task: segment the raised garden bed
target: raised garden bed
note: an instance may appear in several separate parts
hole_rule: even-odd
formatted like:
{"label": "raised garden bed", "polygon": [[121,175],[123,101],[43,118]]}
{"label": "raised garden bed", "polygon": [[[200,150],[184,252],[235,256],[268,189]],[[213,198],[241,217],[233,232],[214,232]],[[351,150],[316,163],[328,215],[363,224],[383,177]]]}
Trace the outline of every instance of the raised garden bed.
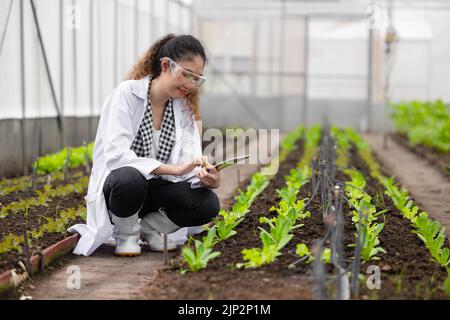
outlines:
{"label": "raised garden bed", "polygon": [[[220,254],[211,258],[204,267],[195,272],[187,262],[186,255],[182,253],[170,262],[169,267],[159,272],[158,277],[146,288],[146,296],[150,299],[288,299],[338,298],[336,279],[345,279],[344,275],[337,277],[337,264],[328,262],[322,263],[324,280],[320,280],[320,263],[309,262],[305,257],[300,258],[297,245],[302,244],[311,249],[318,239],[325,239],[323,249],[329,248],[335,240],[326,236],[331,227],[323,217],[323,204],[320,197],[314,197],[306,209],[312,214],[297,221],[304,225],[290,230],[292,237],[280,251],[280,255],[270,262],[257,267],[241,267],[249,261],[242,252],[251,248],[261,248],[260,227],[269,232],[268,224],[261,223],[260,217],[274,218],[278,214],[270,208],[279,205],[281,199],[277,189],[285,188],[286,178],[291,169],[300,170],[296,164],[305,157],[304,146],[305,140],[300,140],[297,145],[282,164],[279,171],[266,188],[256,197],[242,221],[235,228],[236,234],[211,246],[211,252],[220,252]],[[349,197],[352,189],[348,184],[351,180],[347,168],[361,172],[365,179],[364,192],[370,196],[370,201],[380,215],[374,216],[373,225],[381,226],[381,230],[375,237],[379,240],[375,246],[378,250],[369,253],[370,259],[364,260],[362,255],[355,256],[355,247],[350,245],[357,243],[357,226],[352,220],[352,206],[344,201],[342,207],[341,243],[342,249],[339,254],[342,259],[339,265],[347,268],[348,284],[354,284],[351,274],[356,260],[361,261],[357,291],[347,290],[347,298],[364,299],[449,299],[450,282],[449,270],[437,262],[423,240],[417,235],[418,229],[405,215],[406,210],[393,202],[393,198],[386,191],[386,186],[380,182],[383,177],[376,174],[372,167],[378,165],[361,158],[368,151],[361,149],[350,138],[347,153],[348,162],[346,168],[339,168],[336,172],[335,181],[345,181],[346,196]],[[308,200],[313,194],[312,178],[299,188],[296,201]],[[366,273],[374,267],[379,269],[381,282],[379,289],[367,285],[371,273]],[[192,238],[206,245],[209,241],[205,232]],[[450,243],[445,237],[439,252],[448,250]],[[319,285],[323,285],[321,297],[318,291]],[[194,241],[187,245],[194,251]],[[318,172],[314,171],[317,185]],[[419,216],[420,209],[414,215]],[[315,158],[319,157],[316,150]]]}
{"label": "raised garden bed", "polygon": [[391,112],[391,118],[394,124],[396,132],[390,136],[397,142],[421,156],[427,159],[449,178],[450,176],[450,105],[446,104],[440,100],[434,101],[412,101],[393,104],[390,106]]}
{"label": "raised garden bed", "polygon": [[[331,299],[448,299],[450,292],[450,260],[447,255],[450,241],[442,235],[442,227],[427,217],[407,194],[394,180],[387,179],[384,170],[372,157],[364,141],[354,131],[314,127],[309,129],[299,128],[288,135],[281,145],[279,170],[274,177],[256,173],[243,184],[235,199],[225,206],[208,231],[193,237],[171,261],[169,267],[159,272],[158,277],[147,286],[144,294],[150,299]],[[57,179],[51,180],[52,188],[46,187],[47,182],[43,176],[37,180],[36,191],[10,188],[13,183],[3,182],[6,191],[1,197],[3,219],[0,228],[0,241],[5,252],[0,253],[0,286],[9,287],[20,278],[11,269],[21,270],[20,259],[26,266],[26,257],[23,243],[13,241],[5,245],[7,235],[23,236],[26,222],[30,242],[28,254],[36,253],[30,260],[30,269],[35,273],[58,255],[69,251],[76,245],[77,235],[67,238],[66,227],[83,221],[84,199],[88,180],[83,174],[84,167],[78,167],[67,183]],[[368,285],[373,267],[380,271],[380,288],[373,288]],[[430,228],[436,230],[427,235]]]}
{"label": "raised garden bed", "polygon": [[389,135],[393,140],[407,149],[428,160],[430,164],[436,167],[445,176],[450,180],[450,153],[446,152],[440,152],[432,148],[427,147],[422,145],[411,145],[408,141],[406,137],[401,134],[396,133]]}
{"label": "raised garden bed", "polygon": [[[63,172],[57,171],[50,174],[44,174],[36,175],[34,191],[31,187],[31,176],[12,179],[1,180],[0,193],[0,272],[1,278],[0,291],[7,291],[17,285],[17,281],[27,277],[25,270],[30,274],[38,272],[61,254],[71,251],[76,244],[78,236],[67,233],[66,229],[72,224],[85,222],[86,214],[84,195],[86,195],[89,176],[85,175],[85,166],[81,166],[71,169],[65,182]],[[28,249],[25,245],[25,230],[27,231],[28,243]]]}

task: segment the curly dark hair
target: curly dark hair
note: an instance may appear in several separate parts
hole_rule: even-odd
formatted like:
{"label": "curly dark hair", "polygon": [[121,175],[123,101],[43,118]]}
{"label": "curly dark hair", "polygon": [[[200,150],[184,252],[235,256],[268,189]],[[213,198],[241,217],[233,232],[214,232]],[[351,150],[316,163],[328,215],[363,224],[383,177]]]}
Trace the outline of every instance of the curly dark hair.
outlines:
{"label": "curly dark hair", "polygon": [[[168,34],[157,41],[142,55],[128,73],[125,80],[139,80],[150,74],[156,79],[161,73],[161,67],[160,58],[164,57],[168,57],[176,61],[183,59],[189,59],[197,55],[201,56],[206,65],[207,59],[204,48],[200,41],[191,35],[180,35]],[[196,121],[200,119],[198,90],[196,90],[186,96],[189,106],[194,114]]]}

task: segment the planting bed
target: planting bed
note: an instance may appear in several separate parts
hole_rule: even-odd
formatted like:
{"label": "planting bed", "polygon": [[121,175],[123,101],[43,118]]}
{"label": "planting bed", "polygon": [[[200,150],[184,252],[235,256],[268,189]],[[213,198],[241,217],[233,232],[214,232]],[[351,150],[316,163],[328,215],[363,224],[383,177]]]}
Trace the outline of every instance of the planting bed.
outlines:
{"label": "planting bed", "polygon": [[[3,291],[10,291],[14,276],[8,271],[13,270],[23,278],[23,267],[28,269],[24,238],[25,220],[28,232],[30,259],[34,273],[40,268],[39,263],[49,264],[49,260],[53,261],[54,256],[68,252],[75,246],[77,240],[70,234],[66,232],[68,226],[78,223],[85,223],[86,214],[84,197],[87,193],[88,177],[86,173],[91,165],[93,144],[71,150],[65,149],[57,153],[46,156],[32,164],[37,170],[34,192],[31,188],[32,176],[26,176],[0,180],[0,297]],[[39,259],[39,255],[50,251],[45,249],[51,247],[51,254],[43,259]],[[69,166],[67,182],[64,182],[64,170]],[[53,246],[58,243],[58,247]],[[38,275],[33,273],[33,277]]]}
{"label": "planting bed", "polygon": [[391,138],[398,143],[409,150],[426,159],[449,179],[450,179],[450,152],[440,152],[432,148],[421,145],[416,145],[414,146],[409,143],[407,138],[401,134],[395,133],[390,135]]}
{"label": "planting bed", "polygon": [[[440,225],[427,217],[395,180],[388,179],[386,171],[375,161],[365,143],[354,131],[334,128],[321,128],[316,126],[308,129],[298,128],[286,136],[281,145],[279,170],[273,175],[262,175],[264,168],[242,184],[234,200],[226,203],[210,229],[192,238],[146,288],[143,292],[148,299],[379,299],[448,299],[450,292],[450,275],[449,241],[444,235]],[[72,170],[68,183],[64,183],[61,174],[55,174],[48,188],[46,176],[39,176],[35,192],[26,188],[26,178],[0,182],[0,274],[18,266],[19,259],[27,264],[23,238],[26,222],[30,244],[29,253],[37,253],[68,236],[65,230],[68,226],[85,220],[85,197],[88,179],[83,173],[84,166]],[[379,283],[374,287],[370,287],[372,272],[379,269]]]}
{"label": "planting bed", "polygon": [[450,106],[441,100],[433,101],[411,101],[394,104],[390,106],[391,111],[390,115],[396,130],[396,133],[390,136],[397,142],[421,156],[427,159],[449,178],[450,176]]}
{"label": "planting bed", "polygon": [[[268,230],[267,224],[260,223],[260,217],[274,218],[277,214],[269,209],[280,202],[280,197],[276,190],[284,187],[286,176],[304,156],[304,138],[296,143],[296,148],[291,151],[280,167],[279,171],[266,188],[255,198],[243,220],[236,228],[236,234],[213,245],[213,252],[220,252],[219,256],[211,259],[203,269],[193,273],[182,252],[172,261],[169,267],[160,271],[158,277],[146,289],[147,298],[152,299],[306,299],[320,297],[317,289],[320,283],[316,272],[321,269],[313,268],[314,263],[308,263],[296,254],[296,244],[303,243],[310,249],[316,240],[324,238],[329,227],[322,218],[323,206],[319,196],[314,197],[307,209],[312,215],[297,222],[304,224],[299,228],[291,229],[292,238],[280,251],[280,255],[272,262],[254,268],[236,267],[240,263],[244,263],[242,250],[261,247],[260,231],[258,226]],[[376,218],[375,222],[384,226],[378,236],[379,246],[385,250],[375,254],[373,258],[361,261],[358,293],[352,292],[352,297],[358,299],[446,299],[450,297],[445,291],[449,284],[448,270],[437,263],[424,243],[413,231],[415,230],[411,223],[394,204],[390,196],[385,193],[386,189],[373,175],[366,162],[361,157],[355,144],[352,142],[348,150],[348,168],[355,169],[362,173],[366,181],[365,190],[370,196],[377,211],[387,210]],[[351,206],[345,201],[342,207],[343,216],[341,266],[346,267],[350,278],[356,250],[350,245],[355,243],[357,230],[351,219]],[[337,290],[333,280],[337,273],[332,263],[323,264],[325,272],[325,298],[335,298]],[[380,269],[380,289],[370,288],[366,285],[370,273],[365,273],[374,266]],[[296,200],[309,199],[312,194],[312,182],[309,178],[299,189]],[[351,181],[346,171],[342,168],[336,172],[336,181]],[[192,238],[201,241],[207,232]],[[445,239],[442,247],[450,247],[449,240]],[[325,247],[330,247],[331,238],[325,240]],[[288,267],[295,262],[295,268]]]}
{"label": "planting bed", "polygon": [[[282,187],[284,183],[284,177],[299,160],[302,154],[302,143],[298,142],[296,150],[292,151],[281,165],[278,174],[271,182],[270,187],[263,191],[251,207],[244,220],[238,227],[236,235],[220,243],[215,249],[221,252],[221,256],[211,261],[206,270],[195,273],[190,273],[182,275],[175,271],[180,265],[179,259],[175,261],[172,269],[160,272],[157,280],[151,284],[146,293],[149,298],[168,299],[246,299],[250,298],[263,299],[269,297],[283,299],[300,299],[310,297],[307,279],[293,271],[284,271],[279,263],[269,265],[257,270],[237,270],[233,265],[241,260],[241,250],[249,247],[258,246],[260,242],[259,233],[255,226],[259,224],[259,217],[266,215],[270,207],[279,200],[275,190]],[[197,235],[198,240],[203,235]]]}
{"label": "planting bed", "polygon": [[[381,253],[379,262],[370,262],[363,264],[363,269],[371,264],[378,264],[382,272],[382,289],[371,292],[365,287],[363,287],[365,294],[384,299],[404,299],[438,298],[445,299],[449,297],[437,288],[441,287],[447,276],[447,272],[432,260],[429,252],[417,235],[413,234],[409,223],[394,205],[389,197],[384,192],[384,187],[379,184],[376,180],[372,178],[365,163],[353,149],[352,154],[353,163],[359,170],[363,172],[368,181],[367,192],[375,197],[377,194],[381,197],[377,200],[379,205],[388,210],[385,216],[385,226],[380,235],[380,243],[387,253]],[[445,243],[446,248],[450,246],[450,242],[446,238]]]}
{"label": "planting bed", "polygon": [[[6,192],[9,183],[4,180],[0,193],[0,209],[4,209],[0,218],[0,274],[10,269],[17,268],[20,260],[26,265],[26,257],[23,239],[26,221],[30,246],[30,253],[37,253],[71,235],[65,231],[67,227],[73,224],[85,222],[85,204],[84,197],[87,191],[88,177],[83,175],[84,166],[70,170],[70,174],[66,183],[62,179],[61,174],[55,174],[55,178],[59,175],[60,180],[52,178],[48,186],[48,176],[40,176],[37,180],[35,191],[25,187],[12,192]],[[41,195],[46,193],[48,197],[41,198],[43,202],[34,202]]]}

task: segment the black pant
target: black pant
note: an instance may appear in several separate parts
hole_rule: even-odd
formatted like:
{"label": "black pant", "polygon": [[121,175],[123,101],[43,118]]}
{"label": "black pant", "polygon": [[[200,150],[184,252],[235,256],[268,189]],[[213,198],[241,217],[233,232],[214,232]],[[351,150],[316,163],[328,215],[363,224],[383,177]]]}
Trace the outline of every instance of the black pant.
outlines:
{"label": "black pant", "polygon": [[115,170],[111,171],[106,180],[103,187],[107,208],[115,215],[123,218],[131,216],[138,212],[141,219],[146,213],[157,211],[162,207],[170,220],[180,227],[197,226],[210,222],[218,213],[220,209],[220,205],[218,197],[211,189],[201,188],[192,189],[189,182],[173,182],[155,178],[155,179],[146,180],[138,170],[132,167],[122,167]]}

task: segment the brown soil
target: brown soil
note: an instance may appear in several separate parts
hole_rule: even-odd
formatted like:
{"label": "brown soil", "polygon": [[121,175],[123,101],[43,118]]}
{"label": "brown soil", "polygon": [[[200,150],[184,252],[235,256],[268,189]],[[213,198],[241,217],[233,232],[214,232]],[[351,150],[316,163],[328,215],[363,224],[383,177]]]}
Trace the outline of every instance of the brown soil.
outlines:
{"label": "brown soil", "polygon": [[[46,205],[31,208],[28,212],[28,219],[27,228],[29,231],[39,229],[39,227],[47,222],[46,218],[55,218],[59,216],[59,211],[84,205],[84,197],[87,190],[80,194],[73,194],[63,197],[58,197],[51,199]],[[0,222],[0,242],[7,234],[12,233],[18,235],[24,235],[25,217],[23,212],[17,213],[9,213],[7,217]],[[69,233],[46,233],[39,239],[31,239],[32,243],[31,251],[35,251],[40,248],[42,250],[67,237]],[[16,251],[0,254],[0,273],[17,267],[17,262],[24,259],[24,255]],[[15,201],[38,195],[33,191],[24,192],[19,191],[0,198],[0,203],[6,202],[4,199]],[[82,219],[78,218],[69,222],[72,224],[86,222]],[[54,181],[51,185],[54,187],[65,184],[62,181]],[[79,178],[70,178],[68,183],[74,183]]]}
{"label": "brown soil", "polygon": [[[30,190],[19,190],[8,194],[4,196],[0,196],[0,206],[5,206],[15,201],[19,201],[24,199],[38,196],[38,192]],[[51,180],[50,185],[54,188],[61,185],[69,184],[77,182],[81,178],[73,176],[80,173],[85,171],[83,167],[79,167],[71,170],[66,184],[61,180]],[[43,191],[45,186],[47,183],[47,176],[39,176],[36,182],[35,190]]]}
{"label": "brown soil", "polygon": [[426,159],[441,172],[450,180],[450,153],[446,153],[440,152],[431,148],[421,145],[412,146],[409,142],[406,136],[396,133],[389,135],[392,139],[407,149],[412,151],[418,155],[423,157]]}
{"label": "brown soil", "polygon": [[[371,261],[363,265],[361,272],[364,273],[369,265],[378,265],[381,270],[381,289],[372,291],[367,289],[365,285],[361,286],[363,294],[380,299],[448,299],[440,288],[447,275],[445,268],[441,268],[436,262],[432,261],[432,256],[417,235],[412,233],[413,229],[411,223],[397,210],[388,196],[384,194],[384,187],[371,177],[368,169],[365,163],[353,149],[352,152],[352,163],[365,175],[367,182],[366,190],[373,198],[377,207],[389,210],[384,214],[385,220],[385,226],[379,237],[381,246],[386,250],[387,254],[379,253],[380,261]],[[445,245],[449,248],[450,242],[446,238]],[[381,170],[385,175],[385,169]]]}
{"label": "brown soil", "polygon": [[[297,243],[305,243],[310,247],[313,241],[323,237],[326,229],[322,220],[322,206],[318,199],[313,200],[309,210],[312,214],[310,218],[303,220],[304,226],[293,233],[294,237],[283,250],[283,254],[273,263],[257,269],[235,269],[235,263],[243,262],[241,252],[243,248],[261,247],[258,228],[260,216],[273,216],[268,210],[280,200],[275,190],[284,187],[284,177],[300,158],[302,151],[298,149],[290,154],[269,186],[260,194],[252,205],[244,220],[236,229],[236,235],[218,244],[214,249],[222,254],[209,263],[207,268],[195,273],[189,272],[183,275],[176,270],[183,266],[180,256],[172,260],[170,267],[160,271],[155,281],[148,285],[145,293],[148,299],[309,299],[314,297],[311,265],[301,262],[293,269],[289,269],[288,265],[297,260],[294,249]],[[441,288],[447,274],[437,263],[431,260],[431,255],[417,236],[411,232],[412,228],[410,224],[393,205],[389,197],[383,194],[383,188],[378,182],[371,178],[365,164],[352,149],[351,158],[354,166],[365,174],[367,181],[366,191],[373,197],[377,208],[385,208],[389,210],[385,215],[385,228],[379,237],[382,246],[388,253],[378,255],[381,259],[362,264],[361,273],[365,275],[368,265],[378,265],[381,270],[381,290],[369,290],[363,281],[360,286],[362,299],[376,298],[381,299],[445,299],[446,297]],[[347,267],[352,261],[353,249],[347,245],[355,242],[355,230],[349,215],[345,215],[344,237],[345,251],[345,263]],[[311,187],[308,183],[300,189],[299,198],[305,198],[311,196]],[[349,179],[339,172],[337,179],[343,181]],[[349,212],[349,207],[345,204],[343,212]],[[334,271],[327,265],[330,274]],[[446,240],[447,247],[450,241]]]}
{"label": "brown soil", "polygon": [[[261,247],[258,226],[266,227],[258,222],[260,216],[273,216],[269,209],[280,200],[276,191],[284,186],[285,182],[284,178],[300,159],[303,153],[301,141],[281,165],[278,174],[271,180],[270,184],[257,198],[252,205],[243,222],[238,226],[236,235],[218,244],[214,250],[221,252],[221,256],[209,262],[208,268],[195,273],[189,272],[183,275],[177,271],[183,264],[179,255],[171,261],[170,267],[160,271],[156,280],[149,284],[145,291],[147,298],[154,299],[310,299],[314,297],[312,289],[314,285],[310,265],[301,262],[292,270],[287,266],[299,258],[295,254],[296,243],[305,243],[310,247],[314,241],[324,236],[326,229],[322,221],[322,206],[318,199],[313,200],[309,209],[311,217],[300,222],[305,225],[292,233],[294,237],[283,250],[283,254],[273,263],[257,269],[235,269],[235,264],[242,261],[241,250],[245,248]],[[447,275],[444,269],[439,267],[418,237],[413,232],[410,224],[393,205],[391,200],[384,194],[382,186],[375,180],[371,178],[365,164],[355,151],[351,150],[352,165],[364,173],[367,180],[366,191],[373,197],[377,208],[390,210],[384,215],[385,227],[380,235],[381,246],[386,250],[387,254],[379,254],[380,260],[371,261],[362,265],[361,271],[364,275],[369,265],[378,265],[381,269],[381,290],[370,290],[361,282],[361,298],[396,299],[448,299],[440,288]],[[84,203],[82,194],[62,199],[54,199],[49,206],[30,211],[30,230],[34,223],[38,224],[41,216],[50,216],[55,213],[58,205],[60,210],[66,208],[65,204],[75,207]],[[351,223],[349,215],[345,215],[344,239],[345,249],[345,261],[347,265],[352,262],[353,248],[347,246],[354,242],[354,227]],[[1,254],[0,273],[13,267],[20,257],[19,253]],[[44,248],[62,239],[67,235],[45,235],[39,244]],[[6,225],[20,233],[24,217],[19,217],[17,224],[0,224],[0,239],[6,232]],[[311,197],[311,184],[306,184],[299,192],[299,199]],[[348,178],[339,172],[337,179],[344,181]],[[349,212],[349,207],[345,204],[343,212]],[[248,180],[241,184],[242,189],[248,184]],[[231,206],[234,200],[230,200],[225,204]],[[332,268],[328,266],[328,273],[333,273]],[[450,242],[446,238],[446,246],[450,246]],[[200,239],[204,234],[195,236]]]}
{"label": "brown soil", "polygon": [[311,283],[302,270],[284,268],[286,261],[294,262],[296,258],[291,251],[295,248],[296,239],[303,238],[302,233],[320,234],[316,238],[320,237],[323,232],[319,226],[316,231],[303,227],[295,233],[294,238],[287,247],[283,248],[283,257],[276,262],[258,269],[235,269],[235,264],[242,261],[242,248],[261,247],[261,243],[257,226],[261,226],[258,217],[274,215],[268,211],[271,206],[280,200],[275,190],[282,188],[285,184],[284,178],[300,159],[302,154],[302,143],[299,143],[297,149],[290,153],[286,160],[281,164],[279,172],[270,182],[270,186],[261,193],[254,202],[244,220],[236,229],[236,235],[218,244],[214,249],[221,252],[220,256],[209,263],[208,268],[196,273],[187,273],[183,276],[177,271],[182,264],[180,257],[173,260],[170,268],[160,271],[157,279],[149,285],[145,292],[146,296],[151,299],[288,299],[303,299],[311,297]]}

